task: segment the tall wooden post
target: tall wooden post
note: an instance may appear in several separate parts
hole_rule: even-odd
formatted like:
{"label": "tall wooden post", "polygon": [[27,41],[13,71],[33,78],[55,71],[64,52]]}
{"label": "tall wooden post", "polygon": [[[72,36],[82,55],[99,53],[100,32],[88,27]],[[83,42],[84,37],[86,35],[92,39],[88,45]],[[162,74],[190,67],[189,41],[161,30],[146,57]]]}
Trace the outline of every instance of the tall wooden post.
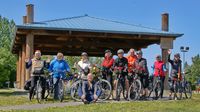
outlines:
{"label": "tall wooden post", "polygon": [[[31,32],[27,34],[26,37],[26,58],[31,59],[33,54],[34,46],[34,36]],[[27,9],[26,22],[29,23],[33,23],[34,21],[34,5],[33,4],[29,4],[25,6],[27,7]],[[26,78],[24,79],[28,80],[30,77],[30,69],[27,69],[26,72]]]}
{"label": "tall wooden post", "polygon": [[18,84],[19,86],[17,87],[21,88],[22,87],[21,84],[22,70],[22,48],[19,52],[19,70],[18,68],[19,76],[19,80]]}
{"label": "tall wooden post", "polygon": [[25,75],[25,68],[26,70],[25,65],[25,57],[26,53],[25,55],[26,47],[26,46],[24,43],[22,46],[22,51],[21,55],[22,53],[21,64],[21,77],[20,84],[20,88],[23,88],[24,86],[26,73]]}
{"label": "tall wooden post", "polygon": [[[167,68],[169,68],[168,59],[167,60],[168,54],[168,49],[172,49],[173,47],[173,38],[161,38],[160,43],[160,44],[162,51],[162,59],[166,64]],[[169,31],[169,15],[168,13],[164,13],[163,15],[162,13],[162,31],[167,31],[165,32]],[[169,71],[166,75],[165,82],[165,90],[168,90],[168,77]]]}
{"label": "tall wooden post", "polygon": [[[26,40],[26,57],[27,59],[31,59],[33,54],[33,44],[34,38],[33,34],[29,33],[28,35],[27,33]],[[30,77],[30,69],[26,69],[26,78],[24,79],[28,80]]]}
{"label": "tall wooden post", "polygon": [[22,59],[21,61],[22,55],[22,53],[20,49],[18,56],[17,65],[17,75],[16,80],[17,88],[20,88],[21,86],[20,79],[21,81],[21,63]]}

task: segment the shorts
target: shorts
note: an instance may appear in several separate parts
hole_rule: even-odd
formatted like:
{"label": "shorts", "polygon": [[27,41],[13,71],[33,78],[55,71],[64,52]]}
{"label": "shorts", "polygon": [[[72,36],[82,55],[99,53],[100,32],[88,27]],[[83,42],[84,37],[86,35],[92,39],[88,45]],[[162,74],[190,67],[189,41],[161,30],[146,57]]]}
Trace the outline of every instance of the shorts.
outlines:
{"label": "shorts", "polygon": [[[126,79],[127,79],[128,73],[127,72],[123,72],[122,75],[123,78]],[[117,80],[119,75],[120,74],[115,74],[114,76],[113,74],[114,80]]]}

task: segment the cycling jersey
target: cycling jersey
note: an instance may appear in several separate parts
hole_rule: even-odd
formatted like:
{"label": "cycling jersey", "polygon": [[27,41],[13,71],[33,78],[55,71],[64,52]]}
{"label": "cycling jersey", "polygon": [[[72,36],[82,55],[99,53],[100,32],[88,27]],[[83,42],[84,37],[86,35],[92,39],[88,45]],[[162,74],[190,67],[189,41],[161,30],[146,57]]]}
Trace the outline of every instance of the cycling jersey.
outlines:
{"label": "cycling jersey", "polygon": [[155,61],[153,66],[154,72],[154,76],[165,76],[166,67],[163,61]]}
{"label": "cycling jersey", "polygon": [[133,67],[134,69],[134,64],[137,59],[138,58],[134,55],[135,56],[129,56],[127,57],[128,63],[128,72],[132,72]]}
{"label": "cycling jersey", "polygon": [[171,65],[171,69],[170,78],[178,78],[178,74],[180,74],[180,80],[181,78],[181,71],[182,73],[181,67],[182,61],[180,60],[177,61],[173,60],[170,59],[170,55],[168,55],[168,61]]}

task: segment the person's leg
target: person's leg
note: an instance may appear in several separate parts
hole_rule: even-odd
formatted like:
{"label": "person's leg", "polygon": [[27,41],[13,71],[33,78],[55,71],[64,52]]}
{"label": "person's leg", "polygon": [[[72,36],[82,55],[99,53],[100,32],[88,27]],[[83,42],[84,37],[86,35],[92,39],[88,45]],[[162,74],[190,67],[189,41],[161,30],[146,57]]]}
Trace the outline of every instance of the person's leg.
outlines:
{"label": "person's leg", "polygon": [[34,88],[35,88],[38,77],[36,76],[32,76],[31,79],[31,87],[29,93],[29,100],[31,100],[34,94]]}
{"label": "person's leg", "polygon": [[179,90],[178,88],[179,98],[182,98],[182,87],[183,89],[182,82],[180,81],[178,81],[178,86]]}
{"label": "person's leg", "polygon": [[110,70],[109,74],[110,76],[110,82],[112,89],[113,87],[113,74]]}
{"label": "person's leg", "polygon": [[58,88],[59,90],[58,85],[59,79],[57,78],[53,78],[54,90],[54,99],[58,100],[56,99],[58,99]]}
{"label": "person's leg", "polygon": [[117,94],[116,96],[117,86],[118,80],[117,79],[117,75],[114,76],[113,89],[113,99],[116,99]]}
{"label": "person's leg", "polygon": [[43,77],[41,77],[42,85],[41,84],[42,88],[42,99],[46,98],[45,97],[45,91],[46,87],[45,89],[46,83],[46,79]]}
{"label": "person's leg", "polygon": [[172,96],[174,92],[174,81],[171,79],[169,83],[170,85],[170,87],[169,98],[171,101],[172,97]]}
{"label": "person's leg", "polygon": [[163,98],[164,85],[165,77],[161,77],[161,81],[160,85],[161,89],[160,97]]}
{"label": "person's leg", "polygon": [[143,77],[140,73],[139,77],[140,75],[141,86],[142,86],[140,94],[140,96],[143,96],[144,86]]}
{"label": "person's leg", "polygon": [[148,95],[148,85],[149,87],[148,75],[146,75],[144,76],[145,88],[145,94],[144,94],[146,98]]}
{"label": "person's leg", "polygon": [[125,82],[126,86],[125,84],[126,88],[126,92],[127,91],[126,95],[128,96],[129,84],[128,76],[126,74],[125,78]]}
{"label": "person's leg", "polygon": [[159,97],[158,96],[158,93],[156,85],[156,83],[158,79],[158,77],[154,76],[153,81],[153,90],[155,93],[155,98]]}

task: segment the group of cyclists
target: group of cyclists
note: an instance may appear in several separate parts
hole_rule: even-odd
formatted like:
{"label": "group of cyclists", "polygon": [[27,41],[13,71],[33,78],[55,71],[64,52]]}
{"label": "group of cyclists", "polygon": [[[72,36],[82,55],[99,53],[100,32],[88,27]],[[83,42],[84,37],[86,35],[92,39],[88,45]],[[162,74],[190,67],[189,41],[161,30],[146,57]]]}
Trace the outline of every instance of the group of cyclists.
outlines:
{"label": "group of cyclists", "polygon": [[[117,58],[114,60],[111,50],[106,50],[104,58],[101,64],[100,71],[103,79],[109,81],[114,93],[117,89],[118,77],[120,71],[121,77],[124,81],[124,87],[126,91],[125,96],[127,96],[130,85],[132,80],[133,80],[133,76],[137,74],[141,83],[140,99],[144,100],[148,98],[149,92],[149,80],[150,74],[147,65],[147,60],[143,57],[143,53],[141,50],[137,51],[131,48],[128,53],[127,57],[124,56],[125,53],[123,49],[119,49],[117,52]],[[47,59],[46,61],[41,59],[41,51],[37,50],[34,55],[34,59],[26,59],[25,61],[27,69],[31,68],[31,76],[29,94],[29,99],[31,100],[34,93],[34,88],[36,87],[36,83],[40,76],[44,77],[44,69],[47,68],[49,72],[53,77],[54,91],[54,99],[58,99],[58,82],[62,79],[66,79],[66,73],[71,73],[70,68],[62,53],[58,53],[54,60]],[[84,51],[81,55],[81,60],[77,63],[75,63],[75,66],[78,71],[78,78],[85,80],[82,82],[82,86],[78,92],[78,94],[84,103],[95,102],[97,101],[102,91],[97,88],[98,84],[95,82],[93,72],[92,74],[93,64],[89,61],[88,54]],[[160,82],[161,91],[159,94],[155,89],[155,99],[163,98],[164,84],[165,78],[168,71],[166,67],[166,63],[162,59],[161,55],[157,55],[155,58],[155,61],[152,67],[153,69],[153,83],[154,85],[159,78]],[[176,80],[182,80],[181,67],[182,63],[180,59],[180,54],[175,54],[173,60],[170,59],[171,52],[172,51],[168,50],[168,61],[171,65],[171,71],[169,77],[169,85],[173,85]],[[42,84],[41,82],[42,88],[42,99],[46,98],[45,97],[45,78],[41,78]],[[169,97],[171,100],[171,97],[174,92],[173,86],[170,86],[170,92]],[[114,97],[113,95],[113,99],[115,99]]]}

